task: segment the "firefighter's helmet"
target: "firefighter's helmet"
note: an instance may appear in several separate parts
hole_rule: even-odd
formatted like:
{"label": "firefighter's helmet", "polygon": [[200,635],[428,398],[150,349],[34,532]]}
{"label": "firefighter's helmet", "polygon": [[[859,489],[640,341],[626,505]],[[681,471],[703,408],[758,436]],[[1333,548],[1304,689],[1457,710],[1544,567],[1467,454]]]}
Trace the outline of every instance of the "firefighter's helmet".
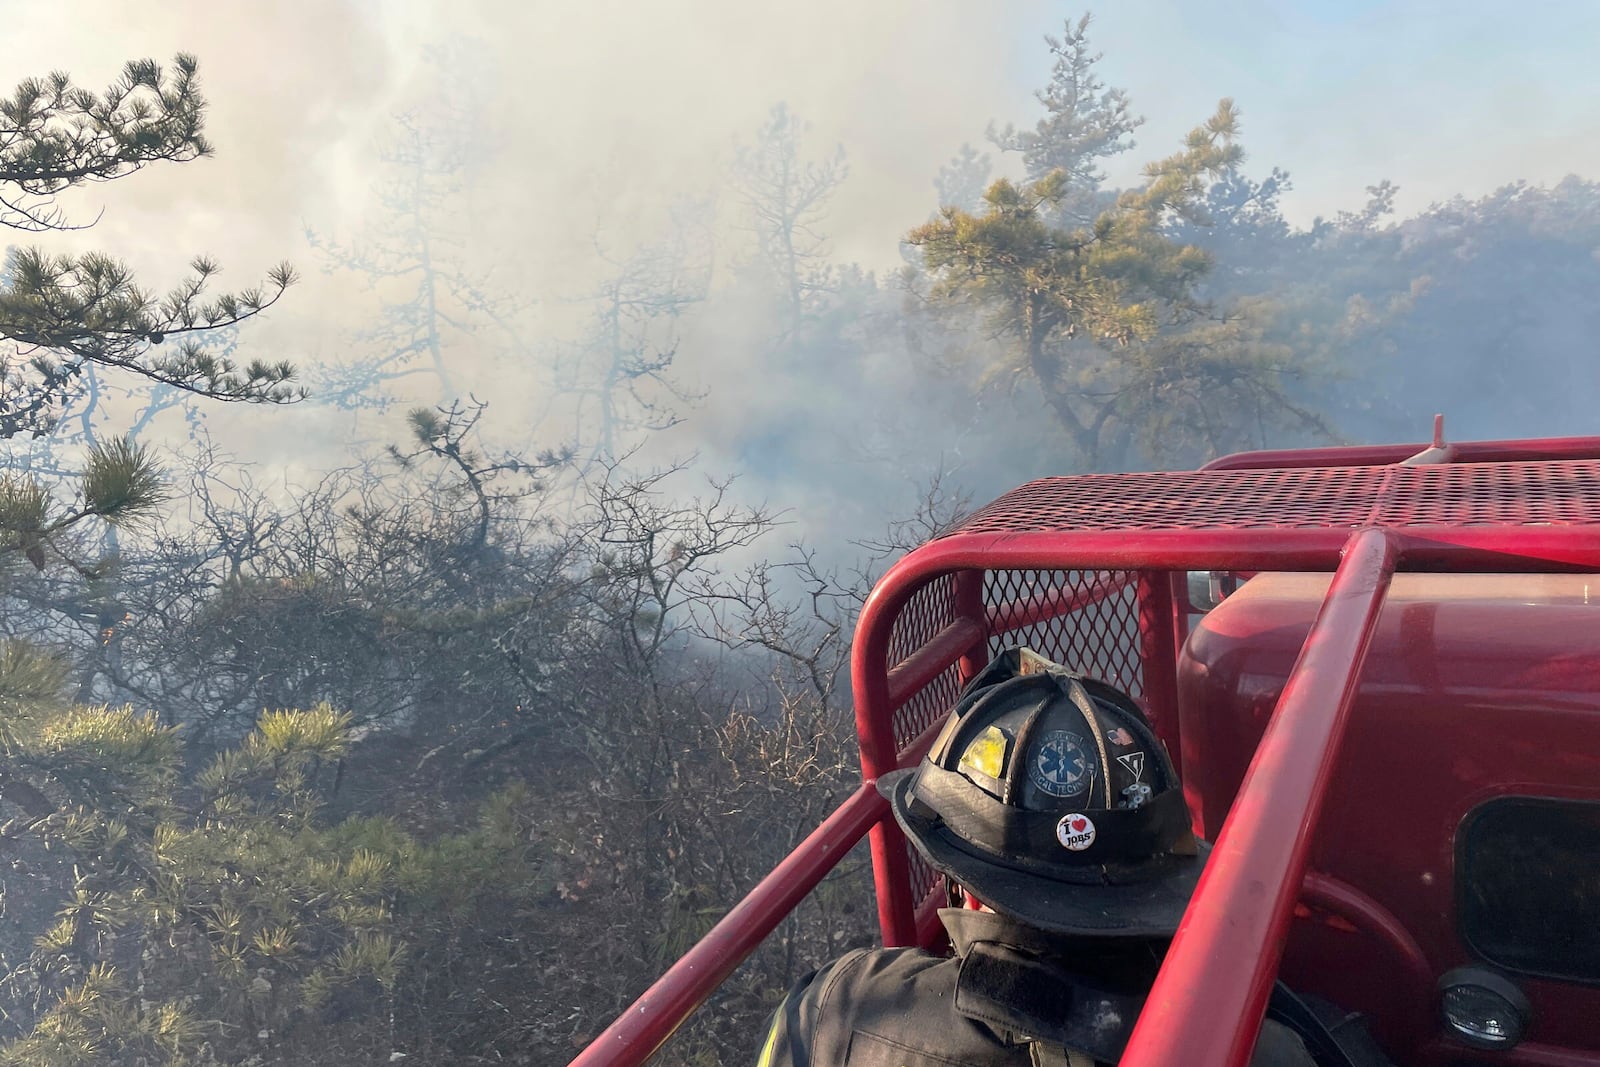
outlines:
{"label": "firefighter's helmet", "polygon": [[1193,837],[1179,780],[1168,753],[1137,705],[1114,687],[1072,672],[1026,649],[1014,648],[996,658],[968,684],[925,760],[918,767],[884,775],[879,783],[904,831],[931,864],[995,910],[1041,930],[1068,935],[1161,937],[1174,932],[1204,864],[1207,847]]}

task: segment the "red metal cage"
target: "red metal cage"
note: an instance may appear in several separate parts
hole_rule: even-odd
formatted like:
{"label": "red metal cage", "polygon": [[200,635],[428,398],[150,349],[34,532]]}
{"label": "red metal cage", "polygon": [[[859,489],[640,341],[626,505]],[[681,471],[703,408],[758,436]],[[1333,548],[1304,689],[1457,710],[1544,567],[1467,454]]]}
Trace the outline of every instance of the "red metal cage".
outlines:
{"label": "red metal cage", "polygon": [[[1516,572],[1600,571],[1600,438],[1446,444],[1436,434],[1434,443],[1230,456],[1198,471],[1043,478],[1007,493],[951,532],[909,553],[878,582],[857,623],[852,670],[863,773],[862,786],[703,940],[573,1062],[587,1067],[632,1065],[644,1061],[865,834],[871,839],[881,926],[885,945],[934,944],[940,939],[934,878],[906,842],[873,787],[877,776],[919,760],[962,685],[1000,648],[1019,643],[1113,683],[1139,698],[1176,760],[1185,755],[1177,698],[1177,666],[1193,609],[1185,580],[1190,571],[1332,571],[1332,581],[1215,840],[1212,856],[1122,1061],[1131,1066],[1239,1067],[1248,1062],[1297,902],[1359,909],[1344,886],[1307,869],[1308,854],[1372,636],[1395,571]],[[1600,1063],[1532,1048],[1508,1063]],[[1189,795],[1198,826],[1202,798]]]}

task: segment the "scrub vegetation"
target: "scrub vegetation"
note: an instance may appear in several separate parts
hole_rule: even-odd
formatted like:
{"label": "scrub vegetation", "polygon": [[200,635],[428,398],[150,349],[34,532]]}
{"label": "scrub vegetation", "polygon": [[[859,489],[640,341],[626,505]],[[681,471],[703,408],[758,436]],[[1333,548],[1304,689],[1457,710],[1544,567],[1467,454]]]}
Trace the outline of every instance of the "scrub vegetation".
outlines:
{"label": "scrub vegetation", "polygon": [[[604,269],[570,341],[530,342],[531,293],[508,291],[464,256],[460,204],[471,182],[470,105],[447,94],[395,121],[378,196],[386,224],[354,237],[311,232],[309,265],[369,281],[382,307],[351,330],[349,359],[239,356],[241,327],[301,291],[288,265],[240,292],[215,291],[216,263],[200,255],[188,276],[149,288],[114,254],[51,251],[51,239],[81,224],[58,199],[76,187],[191,163],[211,152],[196,58],[134,62],[102,93],[55,74],[26,80],[0,102],[0,223],[13,243],[0,276],[0,435],[12,442],[0,499],[0,1065],[564,1064],[858,784],[847,674],[852,623],[874,576],[900,552],[958,521],[969,502],[1037,474],[1192,464],[1237,448],[1421,437],[1433,410],[1495,410],[1502,434],[1559,432],[1571,380],[1595,381],[1592,359],[1566,340],[1600,328],[1600,185],[1575,177],[1394,216],[1392,185],[1373,185],[1362,209],[1297,227],[1279,209],[1291,176],[1248,161],[1244,101],[1205,108],[1182,144],[1135,147],[1135,101],[1103,82],[1085,18],[1046,41],[1056,63],[1030,123],[991,128],[986,148],[966,147],[934,177],[927,202],[882,205],[904,219],[903,270],[881,277],[834,256],[827,227],[830,197],[850,177],[847,150],[813,146],[804,119],[783,106],[730,143],[727,203],[745,243],[718,262],[720,229],[705,203],[683,200],[667,237],[627,254],[595,241]],[[876,935],[867,859],[847,859],[666,1050],[663,1063],[751,1063],[766,1013],[799,973]],[[279,486],[232,459],[205,416],[228,401],[373,413],[420,399],[385,441]],[[652,443],[735,382],[686,376],[691,346],[722,328],[751,340],[745,369],[769,404],[725,427],[748,471],[663,459]],[[507,448],[493,407],[457,391],[472,353],[546,366],[549,444]],[[750,502],[727,475],[783,468],[794,493],[850,470],[826,553],[792,536],[782,510]],[[1137,183],[1112,188],[1103,164],[1137,150],[1152,158]],[[162,452],[154,441],[160,419],[180,420],[188,441]],[[838,408],[782,402],[847,393]],[[877,409],[871,428],[843,412]],[[885,500],[906,517],[882,526]]]}

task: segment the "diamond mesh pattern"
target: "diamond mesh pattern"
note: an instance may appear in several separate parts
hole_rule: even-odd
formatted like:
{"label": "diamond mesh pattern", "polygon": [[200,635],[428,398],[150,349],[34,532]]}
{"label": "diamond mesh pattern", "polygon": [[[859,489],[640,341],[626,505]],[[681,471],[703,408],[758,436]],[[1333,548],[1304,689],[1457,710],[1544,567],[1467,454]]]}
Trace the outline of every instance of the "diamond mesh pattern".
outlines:
{"label": "diamond mesh pattern", "polygon": [[1351,528],[1371,524],[1400,527],[1438,525],[1600,525],[1600,460],[1570,460],[1549,462],[1177,472],[1155,472],[1044,478],[1019,487],[981,510],[953,534],[1041,531]]}
{"label": "diamond mesh pattern", "polygon": [[[955,587],[953,575],[937,579],[914,594],[896,619],[889,643],[886,669],[891,669],[914,652],[955,619]],[[897,749],[902,749],[929,726],[944,716],[954,704],[959,691],[959,667],[952,665],[914,695],[894,713],[894,735]]]}
{"label": "diamond mesh pattern", "polygon": [[920,906],[938,887],[939,873],[929,864],[908,840],[906,847],[909,858],[910,878],[914,906]]}
{"label": "diamond mesh pattern", "polygon": [[897,749],[902,749],[935,722],[943,718],[955,704],[959,693],[959,666],[952,666],[943,671],[929,684],[921,689],[895,712],[895,737]]}
{"label": "diamond mesh pattern", "polygon": [[913,594],[896,619],[888,646],[888,666],[892,667],[920,648],[955,618],[955,585],[953,576],[947,575],[935,579]]}
{"label": "diamond mesh pattern", "polygon": [[1022,644],[1067,667],[1111,683],[1139,700],[1143,698],[1143,668],[1139,635],[1137,589],[1133,572],[998,570],[985,573],[985,601],[992,610],[1004,605],[1041,600],[1063,601],[1108,584],[1121,586],[1109,595],[1077,610],[1002,633],[1007,613],[1001,611],[989,643],[991,655],[1014,645]]}

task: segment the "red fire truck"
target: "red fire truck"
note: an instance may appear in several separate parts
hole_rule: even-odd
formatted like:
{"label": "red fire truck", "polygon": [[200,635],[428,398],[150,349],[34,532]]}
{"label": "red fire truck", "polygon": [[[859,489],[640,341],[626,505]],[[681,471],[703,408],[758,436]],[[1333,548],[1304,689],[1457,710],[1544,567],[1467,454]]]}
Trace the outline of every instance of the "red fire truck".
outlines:
{"label": "red fire truck", "polygon": [[1126,1067],[1240,1067],[1247,1062],[1275,979],[1365,1014],[1387,1054],[1399,1065],[1515,1064],[1530,1067],[1600,1067],[1600,438],[1445,443],[1437,422],[1432,443],[1237,454],[1195,471],[1049,477],[1017,488],[901,560],[879,581],[859,620],[852,665],[864,784],[574,1062],[575,1067],[631,1067],[644,1061],[863,836],[870,836],[884,944],[938,946],[941,887],[902,835],[873,785],[878,775],[919,761],[960,688],[1001,648],[1019,643],[1134,694],[1178,761],[1195,830],[1215,848],[1121,1063]]}

